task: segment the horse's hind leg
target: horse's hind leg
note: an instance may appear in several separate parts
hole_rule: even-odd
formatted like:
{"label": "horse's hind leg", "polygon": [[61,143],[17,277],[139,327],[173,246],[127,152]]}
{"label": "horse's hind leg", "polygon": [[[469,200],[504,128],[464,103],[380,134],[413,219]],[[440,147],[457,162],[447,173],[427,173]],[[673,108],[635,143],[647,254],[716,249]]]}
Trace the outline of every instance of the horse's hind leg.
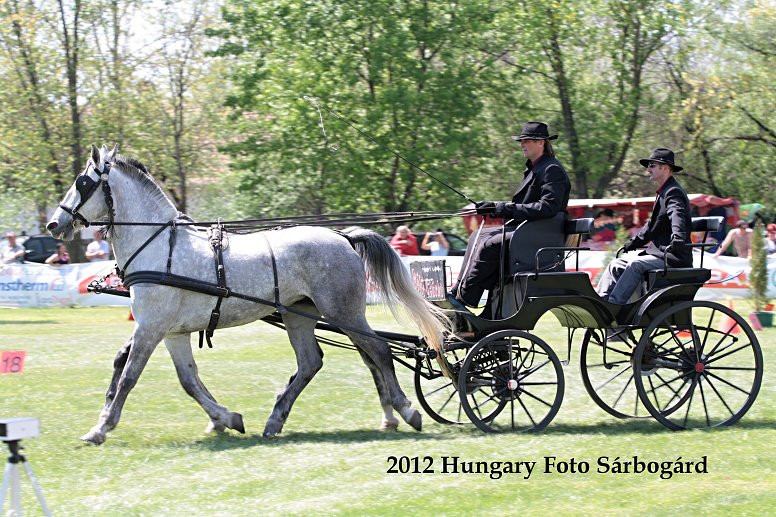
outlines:
{"label": "horse's hind leg", "polygon": [[173,361],[181,384],[186,392],[199,403],[210,418],[210,422],[205,432],[216,431],[224,431],[227,427],[245,433],[242,416],[238,413],[230,412],[224,407],[218,404],[199,378],[197,366],[193,356],[190,341],[191,334],[179,334],[166,337],[164,341]]}
{"label": "horse's hind leg", "polygon": [[[130,345],[126,361],[115,384],[113,394],[109,389],[109,395],[106,399],[106,403],[95,426],[86,434],[81,437],[82,440],[99,445],[105,441],[107,432],[113,429],[118,424],[124,404],[129,393],[135,385],[153,351],[164,335],[161,330],[150,330],[137,325],[129,342]],[[117,355],[118,363],[114,364],[114,378],[119,370],[118,365],[124,360],[119,358],[122,354]]]}
{"label": "horse's hind leg", "polygon": [[383,417],[381,425],[381,430],[393,430],[397,429],[399,423],[398,419],[394,416],[391,398],[382,375],[379,369],[369,356],[361,348],[357,348],[358,351],[371,373],[376,387],[381,405],[383,409]]}
{"label": "horse's hind leg", "polygon": [[[382,379],[384,388],[389,394],[390,405],[397,411],[407,423],[417,430],[421,430],[422,424],[422,416],[417,410],[411,407],[411,403],[402,390],[397,380],[390,350],[385,341],[376,338],[372,338],[352,331],[346,331],[346,333],[356,346],[370,358],[378,371],[375,380],[377,385],[377,375]],[[358,317],[357,321],[349,323],[348,326],[361,329],[365,332],[373,333],[364,317]],[[378,394],[380,394],[380,388],[378,384]],[[385,415],[393,416],[389,412]],[[385,412],[385,403],[383,407]]]}
{"label": "horse's hind leg", "polygon": [[[318,344],[314,334],[316,321],[311,318],[300,316],[289,312],[283,315],[283,319],[290,341],[295,353],[297,362],[297,371],[291,377],[288,384],[278,396],[274,407],[263,432],[264,436],[274,436],[280,432],[296,399],[304,388],[321,368],[323,353]],[[308,305],[302,306],[296,305],[295,308],[301,308],[307,312],[313,312],[314,308]]]}

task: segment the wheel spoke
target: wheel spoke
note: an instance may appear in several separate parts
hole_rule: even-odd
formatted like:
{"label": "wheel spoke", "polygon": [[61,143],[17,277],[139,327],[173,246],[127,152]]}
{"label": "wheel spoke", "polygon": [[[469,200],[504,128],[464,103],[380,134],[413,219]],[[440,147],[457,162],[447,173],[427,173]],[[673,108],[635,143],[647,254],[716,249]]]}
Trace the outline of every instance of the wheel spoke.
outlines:
{"label": "wheel spoke", "polygon": [[708,411],[705,399],[705,396],[702,384],[702,376],[698,378],[698,385],[700,390],[702,402],[706,419],[706,423],[707,427],[711,427]]}
{"label": "wheel spoke", "polygon": [[[479,403],[477,407],[481,407],[488,403],[488,402],[496,400],[501,394],[508,390],[506,387],[488,397],[483,401]],[[472,399],[474,400],[474,398],[472,395]]]}
{"label": "wheel spoke", "polygon": [[681,379],[689,375],[689,373],[681,373],[681,374],[674,378],[669,381],[664,381],[662,378],[658,377],[659,378],[663,381],[663,384],[658,385],[655,389],[660,388],[664,386],[668,386],[671,383],[679,379]]}
{"label": "wheel spoke", "polygon": [[616,407],[619,402],[633,379],[633,374],[631,374],[628,380],[620,392],[613,404],[613,407],[617,408]]}
{"label": "wheel spoke", "polygon": [[758,369],[754,367],[744,367],[722,366],[707,366],[703,369],[708,370],[726,370],[749,371],[755,371]]}
{"label": "wheel spoke", "polygon": [[[671,349],[671,354],[675,350],[679,349],[684,356],[693,363],[692,359],[687,352],[685,347],[687,343],[683,343],[674,330],[674,329],[671,325],[669,328],[674,340],[678,345],[678,346]],[[677,358],[681,360],[680,355],[674,354]]]}
{"label": "wheel spoke", "polygon": [[531,375],[551,362],[552,361],[548,360],[538,366],[530,368],[532,369],[527,370],[517,377],[517,381],[525,378]]}
{"label": "wheel spoke", "polygon": [[689,389],[691,393],[688,402],[687,407],[683,421],[682,427],[686,427],[686,425],[691,407],[693,398],[695,393],[694,394],[694,389],[696,385],[696,381],[697,380],[693,379],[692,384]]}
{"label": "wheel spoke", "polygon": [[526,413],[534,427],[536,427],[537,424],[520,397],[517,398],[517,399],[525,413]]}
{"label": "wheel spoke", "polygon": [[722,403],[730,413],[732,417],[733,415],[734,417],[734,413],[733,411],[728,405],[717,389],[714,385],[710,378],[706,374],[705,376],[706,380],[709,385],[713,390]]}
{"label": "wheel spoke", "polygon": [[[457,393],[454,389],[447,399],[442,405],[439,409],[437,413],[441,413],[445,408],[447,405]],[[459,408],[459,421],[460,419],[460,406]]]}
{"label": "wheel spoke", "polygon": [[706,343],[708,338],[711,334],[712,324],[714,316],[717,310],[713,308],[710,316],[709,321],[705,328],[706,330],[703,341],[700,348],[698,357],[701,357],[705,348]]}
{"label": "wheel spoke", "polygon": [[707,372],[709,376],[713,377],[718,380],[744,393],[749,397],[750,393],[743,389],[718,376],[711,372]]}
{"label": "wheel spoke", "polygon": [[[734,325],[724,333],[720,339],[716,344],[708,355],[708,357],[713,356],[720,344],[724,341],[726,337],[730,337],[733,329],[740,325],[738,323],[737,320]],[[734,338],[734,344],[738,339]]]}
{"label": "wheel spoke", "polygon": [[603,363],[587,364],[588,369],[589,368],[594,367],[601,367],[614,366],[627,363],[631,363],[630,362],[629,360],[621,360],[623,361],[618,361],[607,363]]}
{"label": "wheel spoke", "polygon": [[557,381],[546,381],[544,382],[521,382],[520,384],[521,386],[532,385],[536,386],[541,385],[558,385]]}
{"label": "wheel spoke", "polygon": [[[714,359],[710,360],[705,363],[707,365],[712,363],[737,352],[745,348],[751,347],[751,343],[747,342],[747,343],[735,349],[720,356],[715,357]],[[714,356],[708,356],[710,358]],[[720,350],[720,352],[725,350],[723,349],[724,350]]]}
{"label": "wheel spoke", "polygon": [[608,344],[605,346],[601,343],[596,342],[595,344],[600,347],[606,350],[607,351],[612,351],[628,357],[630,357],[630,352],[626,352],[613,347],[608,345]]}
{"label": "wheel spoke", "polygon": [[631,368],[630,364],[622,369],[616,374],[610,378],[605,382],[597,387],[595,391],[599,391],[608,384]]}
{"label": "wheel spoke", "polygon": [[552,404],[549,403],[540,398],[535,395],[524,389],[521,392],[536,400],[548,406],[548,407],[552,407]]}
{"label": "wheel spoke", "polygon": [[671,381],[667,382],[660,376],[658,372],[655,372],[655,376],[663,383],[656,388],[652,382],[651,377],[649,377],[650,385],[652,389],[651,390],[655,399],[656,403],[656,407],[660,407],[657,400],[656,393],[657,388],[664,386],[668,387],[674,394],[676,396],[680,396],[678,391],[673,388],[670,383],[682,378],[683,374],[675,378]]}
{"label": "wheel spoke", "polygon": [[[653,397],[655,401],[655,407],[659,408],[660,407],[659,403],[651,376],[648,376],[647,378],[650,386]],[[655,375],[659,378],[660,378],[656,371]]]}
{"label": "wheel spoke", "polygon": [[453,384],[452,380],[446,384],[440,387],[435,389],[430,392],[425,394],[426,399],[427,398],[436,393],[440,391],[453,385]]}
{"label": "wheel spoke", "polygon": [[500,370],[500,366],[501,362],[497,355],[490,345],[488,345],[487,349],[492,358],[493,362],[492,375],[500,380],[504,380],[505,381],[509,379],[504,378]]}
{"label": "wheel spoke", "polygon": [[514,366],[512,360],[513,357],[512,352],[513,354],[512,339],[508,340],[508,349],[509,375],[509,379],[514,379]]}

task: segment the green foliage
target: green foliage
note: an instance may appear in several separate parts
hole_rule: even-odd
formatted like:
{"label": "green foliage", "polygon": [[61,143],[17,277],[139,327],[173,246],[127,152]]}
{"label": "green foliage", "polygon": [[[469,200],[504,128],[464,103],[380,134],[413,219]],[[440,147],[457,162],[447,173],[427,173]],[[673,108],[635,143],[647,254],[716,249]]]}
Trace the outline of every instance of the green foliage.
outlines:
{"label": "green foliage", "polygon": [[[638,172],[637,160],[656,146],[672,146],[685,170],[683,183],[690,190],[764,204],[772,215],[776,203],[771,167],[776,159],[776,129],[772,121],[776,18],[772,1],[613,0],[529,2],[521,0],[462,0],[454,3],[419,0],[226,0],[219,17],[206,0],[176,0],[167,2],[90,0],[37,2],[0,1],[0,186],[11,197],[21,192],[40,224],[74,178],[90,143],[118,143],[121,149],[146,163],[179,205],[196,217],[216,213],[227,195],[226,214],[251,216],[348,211],[456,209],[466,201],[382,148],[388,146],[474,199],[507,199],[520,181],[524,157],[510,137],[527,120],[545,120],[561,138],[555,142],[558,157],[572,176],[573,197],[650,195],[652,188]],[[303,95],[314,97],[381,143],[369,141],[322,108],[321,113]],[[64,41],[78,35],[78,60]]]}
{"label": "green foliage", "polygon": [[[232,76],[238,90],[226,100],[235,110],[234,121],[241,139],[223,147],[236,158],[233,166],[240,172],[245,203],[255,215],[271,213],[318,213],[326,211],[381,211],[459,207],[462,200],[382,147],[387,146],[451,184],[459,187],[476,169],[484,147],[481,89],[493,79],[491,70],[480,67],[470,54],[458,48],[475,44],[493,15],[478,2],[469,0],[452,4],[424,2],[358,1],[346,5],[332,1],[311,3],[290,0],[271,2],[230,2],[225,17],[229,29],[219,33],[227,42],[218,52],[233,55],[239,60]],[[323,109],[319,112],[303,96],[314,97],[382,144],[378,146]],[[256,20],[279,20],[275,25]]]}
{"label": "green foliage", "polygon": [[751,296],[755,311],[762,311],[768,302],[767,293],[768,280],[767,261],[767,252],[765,248],[764,228],[762,223],[758,218],[752,236],[752,253],[750,261],[750,271],[749,280]]}

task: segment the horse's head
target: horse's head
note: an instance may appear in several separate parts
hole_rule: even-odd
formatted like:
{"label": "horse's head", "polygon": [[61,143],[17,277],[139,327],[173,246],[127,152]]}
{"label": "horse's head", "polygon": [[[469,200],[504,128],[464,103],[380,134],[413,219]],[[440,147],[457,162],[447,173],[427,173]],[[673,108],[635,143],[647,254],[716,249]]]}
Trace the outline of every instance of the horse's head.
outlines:
{"label": "horse's head", "polygon": [[46,227],[53,237],[68,240],[72,239],[74,232],[82,227],[89,226],[91,221],[102,219],[109,215],[110,209],[107,197],[98,191],[101,184],[107,185],[108,176],[112,162],[116,155],[117,147],[110,150],[104,145],[99,149],[92,145],[90,157],[83,172],[78,176],[63,198]]}

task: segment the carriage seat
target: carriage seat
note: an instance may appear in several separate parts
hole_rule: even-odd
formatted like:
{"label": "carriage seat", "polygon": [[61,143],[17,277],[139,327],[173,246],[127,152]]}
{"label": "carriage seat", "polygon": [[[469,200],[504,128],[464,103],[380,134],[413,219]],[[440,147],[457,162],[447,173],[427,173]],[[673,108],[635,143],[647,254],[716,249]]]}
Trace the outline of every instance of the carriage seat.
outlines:
{"label": "carriage seat", "polygon": [[691,228],[691,232],[703,232],[704,235],[701,243],[691,246],[701,248],[701,267],[656,269],[645,272],[645,289],[648,291],[678,284],[698,283],[698,284],[707,282],[711,277],[711,270],[702,267],[706,241],[708,233],[718,231],[722,226],[724,222],[724,218],[719,216],[713,217],[698,217],[692,218]]}
{"label": "carriage seat", "polygon": [[704,268],[668,268],[667,270],[661,269],[647,271],[645,274],[646,290],[648,291],[679,284],[700,283],[706,283],[711,277],[711,270]]}
{"label": "carriage seat", "polygon": [[563,248],[565,249],[547,250],[539,254],[539,272],[560,272],[565,271],[565,259],[564,254],[567,248],[579,247],[583,236],[590,233],[593,227],[594,218],[566,219],[565,213],[561,213],[550,219],[528,222],[515,230],[510,245],[510,275],[521,273],[537,273],[537,253],[543,248]]}
{"label": "carriage seat", "polygon": [[[505,277],[502,286],[505,296],[501,296],[498,290],[489,295],[488,306],[483,313],[483,318],[492,313],[498,317],[515,313],[526,291],[559,295],[576,294],[593,290],[587,273],[577,271],[565,272],[565,253],[577,249],[584,234],[588,234],[592,230],[593,218],[573,219],[566,220],[566,213],[561,213],[550,219],[528,222],[519,227],[515,232],[510,243],[510,274]],[[558,248],[539,253],[539,268],[537,272],[537,253],[543,248]]]}
{"label": "carriage seat", "polygon": [[[551,218],[524,222],[515,229],[510,240],[508,258],[509,268],[505,270],[512,275],[524,271],[536,271],[536,253],[540,248],[549,247],[563,247],[565,242],[565,225],[566,215],[563,211]],[[563,271],[562,252],[546,252],[540,258],[540,268],[550,268],[556,271]],[[560,261],[560,265],[553,268],[551,267]]]}

